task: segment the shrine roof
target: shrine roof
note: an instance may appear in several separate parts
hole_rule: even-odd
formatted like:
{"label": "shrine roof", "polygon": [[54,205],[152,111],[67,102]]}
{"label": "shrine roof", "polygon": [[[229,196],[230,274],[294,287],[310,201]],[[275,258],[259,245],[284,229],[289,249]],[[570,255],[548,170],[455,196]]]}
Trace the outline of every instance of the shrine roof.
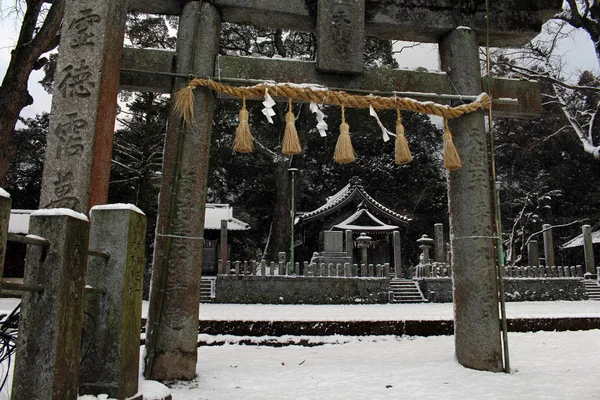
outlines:
{"label": "shrine roof", "polygon": [[[391,232],[399,229],[399,226],[395,225],[390,225],[383,222],[376,217],[365,208],[361,208],[352,215],[342,222],[333,226],[333,228],[343,230],[362,231],[360,232],[370,233]],[[357,223],[362,219],[363,223]],[[368,225],[364,223],[368,220]]]}
{"label": "shrine roof", "polygon": [[[560,250],[569,248],[582,247],[584,243],[583,238],[583,234],[581,234],[570,240],[561,246],[560,245]],[[595,230],[597,231],[592,232],[592,243],[595,244],[599,244],[600,242],[600,230]]]}
{"label": "shrine roof", "polygon": [[206,203],[205,220],[205,230],[221,230],[221,220],[227,220],[227,228],[229,231],[242,230],[250,230],[250,225],[240,220],[233,217],[233,208],[228,204],[220,204]]}
{"label": "shrine roof", "polygon": [[353,178],[350,182],[339,191],[333,195],[327,198],[326,203],[314,210],[309,212],[299,213],[296,223],[305,223],[322,218],[333,213],[349,204],[356,199],[362,201],[364,208],[375,210],[389,218],[396,223],[404,225],[411,221],[410,217],[397,213],[381,204],[366,192],[363,187],[362,183],[359,179]]}

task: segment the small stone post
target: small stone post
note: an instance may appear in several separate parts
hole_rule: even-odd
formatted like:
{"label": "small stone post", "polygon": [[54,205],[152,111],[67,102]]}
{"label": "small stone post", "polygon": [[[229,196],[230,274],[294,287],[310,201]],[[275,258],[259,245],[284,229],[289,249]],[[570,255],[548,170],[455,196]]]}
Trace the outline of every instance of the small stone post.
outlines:
{"label": "small stone post", "polygon": [[399,231],[393,231],[393,244],[394,266],[395,274],[396,278],[402,278],[402,271],[401,248],[401,239]]}
{"label": "small stone post", "polygon": [[[483,112],[479,111],[448,121],[453,137],[453,141],[462,160],[462,169],[448,173],[448,190],[452,255],[454,312],[455,351],[458,362],[465,367],[489,371],[503,371],[498,302],[498,290],[495,269],[495,256],[491,215],[487,139]],[[455,92],[465,95],[477,95],[482,92],[478,40],[476,33],[471,29],[462,27],[449,32],[440,40],[439,47],[441,70],[447,73]]]}
{"label": "small stone post", "polygon": [[228,237],[227,239],[228,233],[228,221],[226,220],[221,220],[220,239],[220,259],[224,262],[222,263],[226,263],[228,258]]}
{"label": "small stone post", "polygon": [[[539,266],[540,264],[539,255],[538,244],[537,240],[532,240],[528,243],[527,248],[529,265],[534,266]],[[548,264],[547,264],[549,266],[553,266]]]}
{"label": "small stone post", "polygon": [[96,395],[106,393],[109,397],[121,399],[133,397],[138,391],[140,345],[139,341],[142,300],[142,285],[145,262],[145,249],[146,217],[140,210],[132,206],[123,206],[119,208],[108,206],[96,206],[91,209],[90,249],[104,251],[110,254],[109,260],[98,257],[89,257],[87,285],[98,288],[106,288],[106,294],[86,294],[85,312],[94,318],[95,325],[90,324],[83,341],[84,345],[89,343],[89,351],[81,364],[80,383],[80,393]]}
{"label": "small stone post", "polygon": [[17,400],[32,399],[76,400],[78,391],[84,300],[84,290],[86,278],[89,226],[87,219],[83,214],[57,210],[39,210],[31,214],[29,229],[29,233],[47,239],[50,243],[48,248],[28,244],[27,251],[24,283],[31,285],[43,285],[43,293],[27,292],[23,294],[11,398]]}
{"label": "small stone post", "polygon": [[595,272],[594,257],[593,249],[592,234],[590,225],[582,225],[583,244],[585,260],[585,273],[589,273],[593,274]]}
{"label": "small stone post", "polygon": [[3,275],[3,271],[5,258],[7,240],[8,232],[8,226],[10,215],[11,203],[11,199],[8,193],[1,188],[0,189],[0,291],[1,289],[1,280]]}
{"label": "small stone post", "polygon": [[441,263],[446,262],[446,255],[444,249],[444,240],[443,223],[436,223],[434,226],[435,253],[435,261]]}
{"label": "small stone post", "polygon": [[545,264],[551,266],[555,265],[554,251],[553,242],[553,235],[552,230],[550,224],[544,224],[543,227],[544,232],[543,233],[544,246],[545,260]]}

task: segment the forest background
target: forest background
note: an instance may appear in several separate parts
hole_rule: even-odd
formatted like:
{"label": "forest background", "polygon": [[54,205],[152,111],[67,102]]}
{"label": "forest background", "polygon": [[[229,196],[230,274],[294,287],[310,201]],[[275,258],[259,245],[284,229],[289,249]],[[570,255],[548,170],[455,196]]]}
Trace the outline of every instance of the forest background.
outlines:
{"label": "forest background", "polygon": [[[403,257],[406,266],[418,263],[418,250],[415,240],[423,234],[433,235],[433,223],[442,222],[448,231],[446,173],[442,164],[442,130],[425,115],[405,113],[403,121],[414,160],[410,165],[394,165],[394,142],[382,142],[378,126],[367,110],[351,109],[346,113],[358,159],[349,165],[336,165],[332,159],[340,120],[339,107],[324,107],[330,132],[326,138],[319,137],[314,116],[305,105],[295,104],[293,108],[303,148],[302,154],[290,158],[280,154],[287,104],[277,104],[274,125],[268,124],[262,115],[260,102],[249,102],[252,132],[256,140],[254,154],[236,154],[231,150],[240,101],[223,100],[218,102],[214,117],[207,202],[232,204],[236,217],[253,226],[235,245],[235,256],[240,259],[273,258],[277,251],[289,251],[291,183],[288,168],[299,168],[296,191],[298,210],[308,211],[316,208],[355,176],[361,178],[367,192],[390,209],[413,218],[407,231],[403,232]],[[508,263],[527,265],[527,242],[541,238],[542,223],[554,225],[555,243],[561,244],[580,233],[582,224],[588,223],[596,230],[600,217],[600,128],[597,117],[600,106],[600,82],[596,70],[579,70],[571,65],[560,44],[576,35],[587,34],[596,47],[590,48],[598,60],[600,37],[600,6],[597,2],[569,0],[555,18],[544,26],[544,32],[523,49],[491,50],[492,75],[541,81],[545,114],[533,120],[495,119],[493,130],[498,176],[500,181],[505,245]],[[51,93],[56,52],[51,52],[59,42],[56,21],[60,21],[62,0],[56,0],[50,5],[37,0],[17,1],[8,16],[20,31],[0,92],[0,183],[13,197],[13,208],[36,209],[38,203],[49,114],[43,113],[23,118],[18,116],[28,102],[27,81],[32,70],[43,70],[42,86]],[[169,110],[169,97],[159,94],[122,92],[113,152],[109,201],[134,203],[148,215],[148,255],[152,250],[166,121]],[[220,54],[313,60],[315,55],[314,34],[227,24],[222,27]],[[129,15],[125,44],[136,47],[174,48],[177,19],[143,15]],[[401,44],[368,38],[365,44],[365,67],[398,68],[397,57],[403,57],[415,44]],[[582,251],[557,251],[557,264],[582,264]],[[395,125],[395,112],[382,110],[378,113],[389,130]],[[482,71],[485,75],[485,49],[482,49]]]}

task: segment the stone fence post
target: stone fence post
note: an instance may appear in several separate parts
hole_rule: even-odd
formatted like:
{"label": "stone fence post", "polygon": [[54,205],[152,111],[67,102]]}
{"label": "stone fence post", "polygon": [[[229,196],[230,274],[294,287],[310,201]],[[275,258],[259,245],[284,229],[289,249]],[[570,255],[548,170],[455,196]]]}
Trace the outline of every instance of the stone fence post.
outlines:
{"label": "stone fence post", "polygon": [[95,326],[89,326],[89,334],[84,334],[83,346],[89,346],[89,350],[81,365],[80,382],[80,393],[97,395],[105,393],[112,398],[132,398],[138,391],[141,310],[142,302],[142,284],[145,261],[145,246],[146,218],[142,211],[130,205],[93,206],[91,213],[90,249],[108,252],[110,258],[90,257],[88,271],[88,286],[106,289],[106,294],[86,293],[85,310],[95,321]]}
{"label": "stone fence post", "polygon": [[593,245],[591,229],[590,225],[582,225],[583,246],[585,259],[585,273],[593,274],[595,271]]}
{"label": "stone fence post", "polygon": [[38,210],[31,214],[29,229],[30,234],[39,236],[49,241],[49,247],[28,245],[27,251],[24,283],[30,285],[43,285],[43,292],[27,292],[23,294],[11,398],[16,400],[33,399],[76,400],[78,392],[78,379],[80,365],[84,293],[86,279],[89,224],[86,216],[67,209]]}
{"label": "stone fence post", "polygon": [[554,266],[555,264],[553,237],[552,229],[550,224],[544,224],[543,227],[544,233],[543,231],[544,248],[545,260],[545,264],[549,266]]}

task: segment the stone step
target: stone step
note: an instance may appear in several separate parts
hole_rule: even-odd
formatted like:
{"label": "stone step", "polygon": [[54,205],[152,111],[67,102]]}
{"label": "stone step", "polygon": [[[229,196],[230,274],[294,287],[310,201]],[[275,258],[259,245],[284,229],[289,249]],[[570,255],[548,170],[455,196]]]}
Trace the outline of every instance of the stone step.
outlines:
{"label": "stone step", "polygon": [[399,303],[421,303],[427,301],[423,296],[416,282],[407,280],[392,280],[390,283],[390,288],[392,292],[392,301]]}
{"label": "stone step", "polygon": [[589,300],[591,300],[600,301],[600,286],[599,286],[597,281],[593,280],[592,281],[588,280],[584,281],[584,286]]}

